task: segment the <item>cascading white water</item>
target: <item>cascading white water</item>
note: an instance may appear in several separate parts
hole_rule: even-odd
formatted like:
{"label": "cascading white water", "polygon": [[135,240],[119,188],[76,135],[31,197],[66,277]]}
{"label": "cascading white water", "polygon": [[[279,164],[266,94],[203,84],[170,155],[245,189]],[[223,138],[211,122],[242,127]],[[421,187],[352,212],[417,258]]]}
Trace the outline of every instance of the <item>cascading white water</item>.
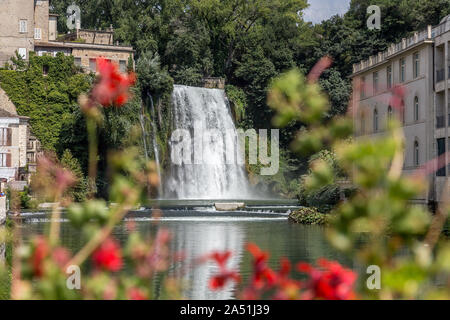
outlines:
{"label": "cascading white water", "polygon": [[[167,197],[174,197],[178,199],[242,199],[251,197],[251,193],[242,159],[237,159],[242,156],[236,139],[237,133],[226,96],[224,90],[212,89],[175,85],[172,98],[174,125],[174,130],[182,130],[189,133],[192,138],[190,143],[193,151],[189,157],[191,161],[178,164],[172,162],[169,175],[166,180],[165,191]],[[170,146],[172,156],[178,150],[176,144],[172,139]],[[201,153],[202,162],[198,162],[198,149]],[[231,154],[235,161],[228,161]],[[217,134],[207,134],[208,130]],[[225,147],[231,144],[232,148]]]}

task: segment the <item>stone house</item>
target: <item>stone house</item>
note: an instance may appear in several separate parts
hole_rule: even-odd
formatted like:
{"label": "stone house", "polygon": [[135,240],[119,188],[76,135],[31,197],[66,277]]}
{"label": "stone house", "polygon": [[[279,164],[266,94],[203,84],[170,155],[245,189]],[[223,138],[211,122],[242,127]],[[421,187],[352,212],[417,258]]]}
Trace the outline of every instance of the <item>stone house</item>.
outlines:
{"label": "stone house", "polygon": [[[361,90],[354,90],[352,108],[356,137],[378,136],[383,135],[389,118],[397,116],[403,124],[404,135],[406,140],[405,153],[404,174],[410,174],[432,160],[444,155],[447,159],[441,163],[435,163],[435,169],[436,173],[429,177],[429,183],[428,190],[414,201],[421,204],[434,204],[440,202],[443,192],[450,192],[445,187],[445,183],[450,171],[450,166],[445,166],[450,160],[446,154],[450,141],[450,16],[446,16],[439,25],[434,27],[430,26],[425,30],[418,32],[396,44],[392,44],[385,52],[380,52],[366,60],[353,65],[353,71],[352,78],[356,87],[361,86]],[[391,90],[395,85],[402,85],[406,90],[406,95],[403,102],[405,110],[399,111],[389,105]]]}
{"label": "stone house", "polygon": [[4,91],[0,87],[0,182],[0,191],[4,191],[8,184],[17,189],[22,189],[30,182],[31,174],[36,171],[36,163],[40,153],[40,143],[31,133],[28,117],[19,116],[14,105],[9,99]]}
{"label": "stone house", "polygon": [[114,44],[114,32],[112,27],[106,30],[94,30],[78,29],[67,35],[58,36],[57,25],[58,16],[49,12],[50,8],[49,0],[0,0],[0,44],[0,66],[4,65],[17,51],[23,58],[28,59],[30,50],[40,56],[48,54],[54,56],[59,52],[74,56],[75,64],[81,67],[87,72],[96,72],[96,58],[103,57],[110,60],[120,66],[121,71],[126,71],[129,59],[134,62],[134,52],[132,47]]}

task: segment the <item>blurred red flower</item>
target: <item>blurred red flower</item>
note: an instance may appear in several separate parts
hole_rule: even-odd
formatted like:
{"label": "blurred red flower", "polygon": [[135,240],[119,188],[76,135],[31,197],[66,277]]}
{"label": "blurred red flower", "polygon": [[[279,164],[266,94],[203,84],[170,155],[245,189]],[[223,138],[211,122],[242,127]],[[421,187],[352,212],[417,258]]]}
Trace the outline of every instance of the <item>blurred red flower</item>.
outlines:
{"label": "blurred red flower", "polygon": [[129,301],[130,300],[147,300],[148,298],[146,294],[142,290],[138,288],[133,287],[129,289],[127,293]]}
{"label": "blurred red flower", "polygon": [[233,270],[229,270],[226,265],[228,261],[232,254],[231,251],[226,251],[224,252],[214,252],[209,255],[208,258],[215,261],[219,267],[219,274],[218,274],[210,279],[209,286],[211,290],[219,290],[223,288],[229,281],[240,282],[241,279],[239,273]]}
{"label": "blurred red flower", "polygon": [[315,268],[309,264],[305,263],[299,263],[297,266],[298,271],[308,274],[310,278],[305,284],[306,291],[303,295],[303,299],[311,300],[314,299],[337,300],[350,300],[355,298],[355,295],[353,291],[353,287],[356,280],[357,276],[354,272],[341,266],[338,262],[334,262],[323,259],[318,260],[318,265],[324,269],[320,270]]}
{"label": "blurred red flower", "polygon": [[61,268],[64,268],[69,261],[71,257],[71,255],[69,251],[65,248],[61,247],[58,247],[53,250],[51,256],[52,256],[52,260]]}
{"label": "blurred red flower", "polygon": [[109,238],[93,253],[92,257],[95,267],[99,269],[103,269],[109,271],[115,272],[120,270],[123,264],[121,251],[120,247],[116,241],[110,238]]}
{"label": "blurred red flower", "polygon": [[44,272],[44,266],[43,268],[45,258],[47,257],[50,252],[50,248],[45,238],[41,236],[35,239],[34,244],[34,250],[31,257],[31,263],[33,271],[34,276],[38,277],[42,277]]}
{"label": "blurred red flower", "polygon": [[253,275],[252,284],[255,288],[259,289],[265,286],[265,285],[272,286],[277,282],[277,275],[267,264],[267,260],[270,255],[266,252],[262,251],[258,246],[250,242],[247,246],[248,251],[252,254],[253,258],[253,271],[254,271]]}
{"label": "blurred red flower", "polygon": [[135,83],[136,79],[134,73],[124,74],[120,73],[117,66],[110,61],[104,58],[97,58],[97,66],[99,74],[99,82],[94,87],[92,91],[92,99],[103,106],[106,107],[113,105],[119,107],[125,104],[129,98],[129,88]]}

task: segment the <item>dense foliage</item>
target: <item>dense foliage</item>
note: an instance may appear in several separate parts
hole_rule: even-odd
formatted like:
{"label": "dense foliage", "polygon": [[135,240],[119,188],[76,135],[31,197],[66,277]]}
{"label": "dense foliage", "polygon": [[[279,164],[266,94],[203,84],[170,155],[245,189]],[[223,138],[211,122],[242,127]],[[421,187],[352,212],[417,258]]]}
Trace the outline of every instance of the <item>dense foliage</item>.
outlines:
{"label": "dense foliage", "polygon": [[60,135],[64,124],[62,120],[69,116],[79,108],[77,100],[80,93],[88,90],[91,81],[88,76],[78,72],[73,62],[73,57],[60,54],[55,57],[47,56],[39,57],[31,54],[28,64],[23,66],[23,70],[0,70],[0,85],[15,105],[19,115],[30,117],[30,122],[33,133],[41,142],[43,147],[48,150],[56,150],[61,147]]}

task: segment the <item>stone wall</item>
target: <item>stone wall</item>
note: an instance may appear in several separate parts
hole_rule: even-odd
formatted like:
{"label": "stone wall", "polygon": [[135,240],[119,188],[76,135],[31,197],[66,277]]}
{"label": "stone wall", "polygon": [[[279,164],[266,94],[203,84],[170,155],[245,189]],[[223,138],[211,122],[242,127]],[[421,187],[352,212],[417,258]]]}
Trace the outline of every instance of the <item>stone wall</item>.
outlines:
{"label": "stone wall", "polygon": [[133,52],[120,51],[112,49],[110,50],[105,49],[81,48],[73,48],[72,55],[76,58],[81,58],[81,67],[88,71],[95,71],[90,69],[90,59],[95,59],[101,57],[108,59],[120,65],[120,61],[126,65],[128,64],[128,60],[130,56],[133,58]]}
{"label": "stone wall", "polygon": [[41,39],[36,39],[40,41],[47,42],[49,39],[49,1],[47,0],[38,0],[36,1],[35,10],[35,28],[37,28],[41,29]]}
{"label": "stone wall", "polygon": [[113,32],[108,31],[86,30],[81,29],[77,31],[77,38],[82,39],[86,42],[83,43],[92,44],[112,45],[114,44],[113,37]]}
{"label": "stone wall", "polygon": [[[29,52],[33,50],[34,42],[34,1],[26,0],[0,0],[0,66],[3,66],[14,54],[18,48],[25,48],[27,51],[27,59],[29,55]],[[27,20],[27,32],[23,33],[19,33],[19,20]]]}
{"label": "stone wall", "polygon": [[8,112],[12,114],[17,115],[16,107],[15,106],[11,101],[4,90],[0,88],[0,109],[6,110]]}
{"label": "stone wall", "polygon": [[204,78],[203,80],[204,86],[205,88],[216,89],[225,89],[225,79],[223,78]]}

